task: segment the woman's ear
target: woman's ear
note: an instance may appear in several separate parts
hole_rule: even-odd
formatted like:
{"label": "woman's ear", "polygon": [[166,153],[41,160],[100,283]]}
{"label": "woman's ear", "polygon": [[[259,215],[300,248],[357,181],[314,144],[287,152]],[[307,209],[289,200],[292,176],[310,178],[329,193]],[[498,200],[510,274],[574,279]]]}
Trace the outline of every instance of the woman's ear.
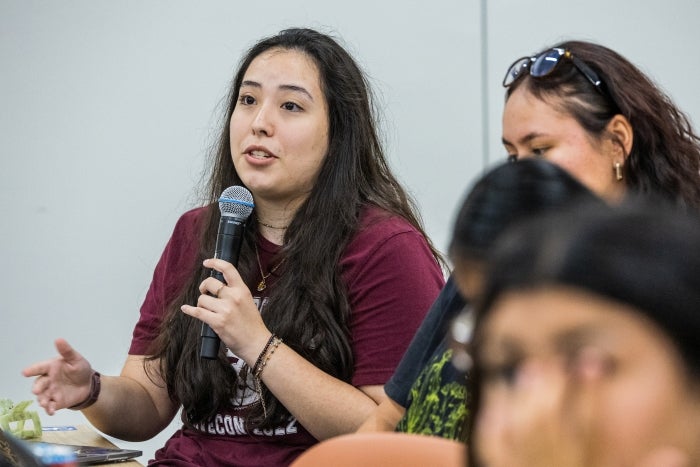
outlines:
{"label": "woman's ear", "polygon": [[622,158],[621,163],[624,164],[628,155],[630,154],[634,137],[632,125],[626,117],[620,114],[616,114],[609,122],[606,127],[606,131],[612,138],[614,144],[622,150],[623,154],[621,154]]}

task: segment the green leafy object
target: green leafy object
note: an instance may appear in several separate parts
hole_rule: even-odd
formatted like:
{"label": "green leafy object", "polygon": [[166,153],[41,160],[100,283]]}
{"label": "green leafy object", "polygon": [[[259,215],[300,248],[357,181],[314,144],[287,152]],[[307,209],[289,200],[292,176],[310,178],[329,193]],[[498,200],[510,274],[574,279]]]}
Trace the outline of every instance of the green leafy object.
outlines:
{"label": "green leafy object", "polygon": [[16,404],[9,399],[0,399],[0,429],[10,433],[16,437],[24,439],[40,437],[42,433],[41,423],[37,412],[32,410],[25,410],[33,402],[30,400],[22,401]]}

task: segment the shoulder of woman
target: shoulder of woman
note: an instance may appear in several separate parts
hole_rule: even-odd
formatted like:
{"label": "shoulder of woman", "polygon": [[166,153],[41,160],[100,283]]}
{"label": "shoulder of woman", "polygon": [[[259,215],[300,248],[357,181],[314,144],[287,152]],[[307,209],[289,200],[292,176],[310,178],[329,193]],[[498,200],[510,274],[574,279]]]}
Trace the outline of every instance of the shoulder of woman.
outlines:
{"label": "shoulder of woman", "polygon": [[375,205],[364,205],[360,213],[359,220],[359,228],[356,236],[365,235],[386,235],[390,236],[398,233],[411,232],[417,232],[414,226],[404,218]]}
{"label": "shoulder of woman", "polygon": [[199,232],[203,222],[207,219],[208,207],[204,206],[191,209],[180,215],[174,227],[173,236],[177,237],[182,236],[190,237],[192,236],[196,236]]}
{"label": "shoulder of woman", "polygon": [[344,252],[344,262],[355,260],[365,262],[371,257],[377,258],[388,256],[394,256],[399,252],[402,259],[424,257],[434,262],[427,240],[420,231],[404,218],[395,214],[375,206],[365,206],[361,212],[358,230],[350,240]]}
{"label": "shoulder of woman", "polygon": [[179,224],[189,224],[187,225],[197,224],[203,220],[206,217],[207,211],[210,208],[207,206],[193,208],[183,213],[179,218],[177,222]]}

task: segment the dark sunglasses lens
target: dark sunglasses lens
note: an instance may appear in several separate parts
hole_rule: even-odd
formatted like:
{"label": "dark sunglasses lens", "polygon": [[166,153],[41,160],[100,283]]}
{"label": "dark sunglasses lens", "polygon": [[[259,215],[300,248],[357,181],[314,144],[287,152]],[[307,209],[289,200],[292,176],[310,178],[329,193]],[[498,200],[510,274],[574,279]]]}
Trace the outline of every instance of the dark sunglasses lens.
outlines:
{"label": "dark sunglasses lens", "polygon": [[559,62],[564,53],[559,49],[551,49],[551,50],[541,54],[534,61],[530,68],[530,74],[534,77],[541,77],[549,75]]}
{"label": "dark sunglasses lens", "polygon": [[529,67],[531,60],[530,58],[524,57],[514,62],[509,69],[503,81],[503,86],[506,87],[510,86],[513,82],[517,80],[522,74],[526,72]]}

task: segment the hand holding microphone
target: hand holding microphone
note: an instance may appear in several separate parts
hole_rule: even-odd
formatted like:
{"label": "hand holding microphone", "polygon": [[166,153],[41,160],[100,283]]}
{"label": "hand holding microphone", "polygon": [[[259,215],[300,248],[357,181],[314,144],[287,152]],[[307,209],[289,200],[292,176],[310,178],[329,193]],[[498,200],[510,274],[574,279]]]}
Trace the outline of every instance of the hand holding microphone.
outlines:
{"label": "hand holding microphone", "polygon": [[[214,257],[228,262],[236,266],[238,261],[243,238],[245,223],[252,212],[254,205],[251,193],[245,188],[241,186],[232,186],[224,190],[219,200],[219,205],[221,216],[217,237]],[[202,322],[200,357],[208,359],[217,359],[220,343],[219,337],[208,324]],[[210,276],[225,283],[223,273],[213,269]]]}

